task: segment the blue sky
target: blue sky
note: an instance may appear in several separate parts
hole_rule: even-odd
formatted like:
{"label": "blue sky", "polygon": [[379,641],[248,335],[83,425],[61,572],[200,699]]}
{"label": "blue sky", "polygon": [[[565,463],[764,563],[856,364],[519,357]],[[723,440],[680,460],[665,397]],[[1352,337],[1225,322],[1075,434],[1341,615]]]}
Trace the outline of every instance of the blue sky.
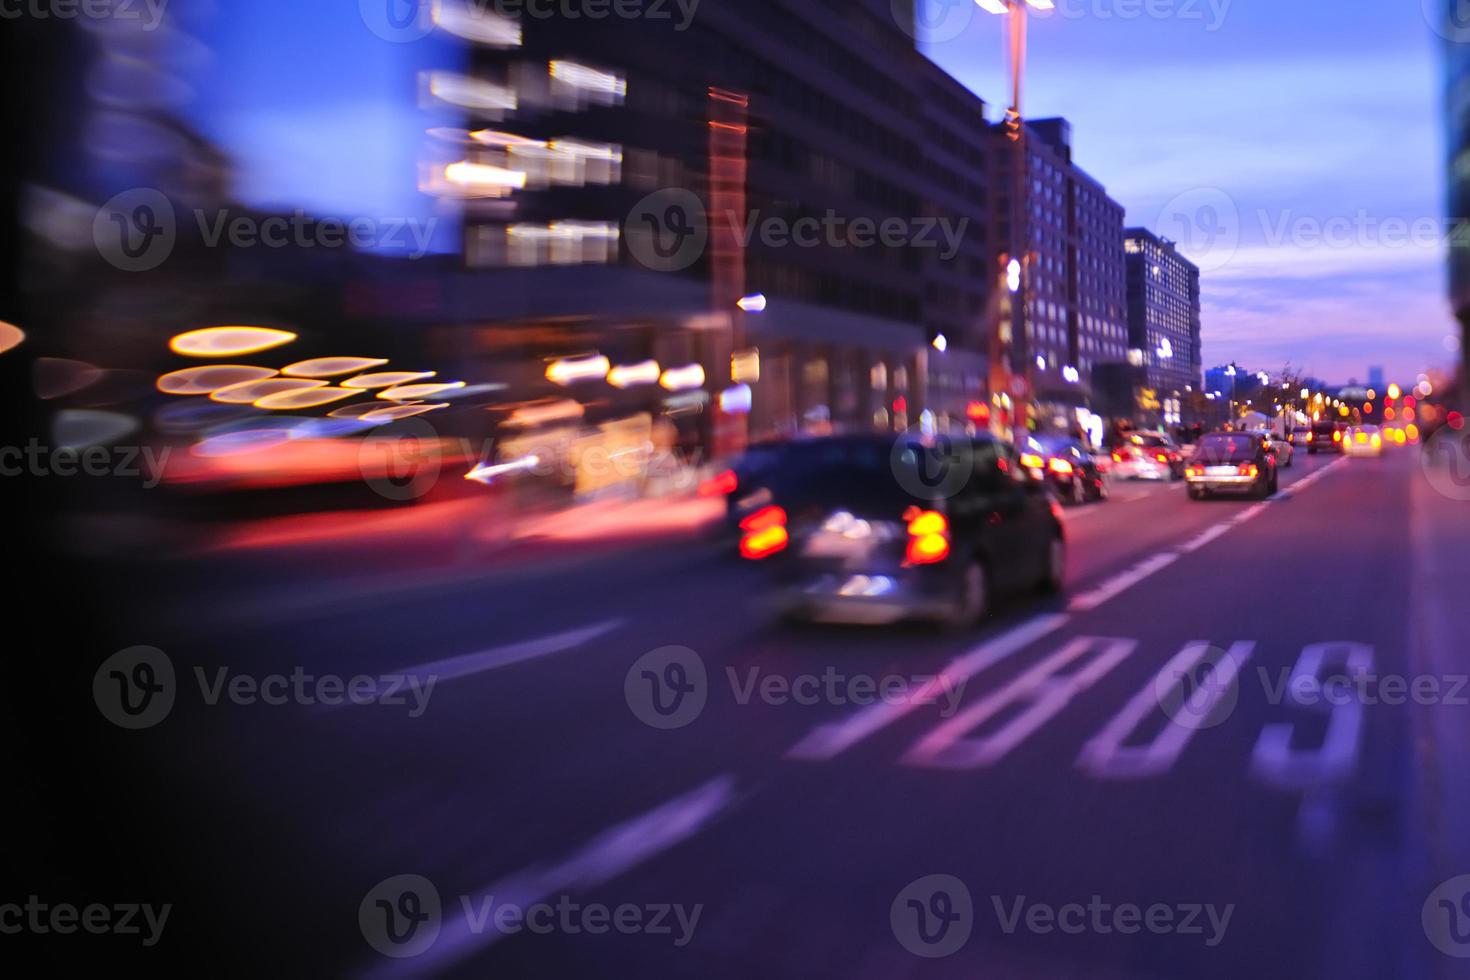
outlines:
{"label": "blue sky", "polygon": [[[1365,377],[1369,364],[1383,364],[1393,376],[1409,375],[1449,359],[1443,340],[1455,328],[1444,296],[1439,41],[1422,11],[1436,0],[1403,0],[1325,4],[1282,0],[1058,0],[1056,13],[1032,16],[1025,113],[1033,117],[1064,115],[1073,122],[1074,158],[1127,207],[1127,220],[1177,240],[1202,266],[1206,365],[1232,360],[1271,371],[1288,362],[1331,380]],[[930,12],[928,55],[1001,111],[1009,93],[1002,20],[963,0],[929,0],[942,6]]]}

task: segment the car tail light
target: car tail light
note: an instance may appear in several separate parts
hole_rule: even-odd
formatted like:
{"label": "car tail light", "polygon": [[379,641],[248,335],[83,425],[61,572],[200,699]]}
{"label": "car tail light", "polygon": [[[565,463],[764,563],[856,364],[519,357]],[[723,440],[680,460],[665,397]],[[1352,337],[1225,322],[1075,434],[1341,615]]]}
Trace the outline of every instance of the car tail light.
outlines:
{"label": "car tail light", "polygon": [[1168,454],[1161,453],[1156,455],[1156,459],[1160,462],[1167,463],[1169,460]]}
{"label": "car tail light", "polygon": [[1382,441],[1380,435],[1374,434],[1371,440],[1371,445],[1375,448],[1381,447]]}
{"label": "car tail light", "polygon": [[941,562],[949,556],[950,548],[949,526],[946,516],[936,511],[922,511],[917,508],[911,508],[905,514],[909,536],[906,552],[907,563],[911,565],[923,565]]}
{"label": "car tail light", "polygon": [[1069,476],[1073,474],[1074,469],[1071,463],[1066,460],[1053,458],[1048,462],[1048,469],[1055,474]]}
{"label": "car tail light", "polygon": [[754,560],[763,559],[784,549],[789,544],[789,534],[786,526],[787,515],[784,509],[778,506],[767,506],[741,520],[740,527],[745,533],[739,546],[743,557]]}
{"label": "car tail light", "polygon": [[1248,463],[1239,465],[1238,472],[1239,475],[1247,477],[1256,477],[1259,472],[1258,465],[1251,463]]}
{"label": "car tail light", "polygon": [[1333,442],[1338,443],[1342,441],[1342,433],[1339,431],[1333,431]]}
{"label": "car tail light", "polygon": [[1113,460],[1116,462],[1123,462],[1123,454],[1120,452],[1114,452],[1112,455]]}
{"label": "car tail light", "polygon": [[1365,443],[1369,440],[1366,434],[1360,431],[1361,432],[1356,433],[1356,442],[1360,444]]}
{"label": "car tail light", "polygon": [[1022,466],[1030,469],[1042,469],[1044,466],[1044,461],[1041,456],[1034,454],[1023,454],[1020,458],[1020,462]]}
{"label": "car tail light", "polygon": [[702,497],[724,496],[733,493],[738,487],[738,476],[733,470],[727,470],[701,483],[698,489],[698,495]]}
{"label": "car tail light", "polygon": [[1309,431],[1306,436],[1306,440],[1308,443],[1313,442],[1315,438],[1315,434]]}
{"label": "car tail light", "polygon": [[1205,468],[1201,466],[1191,466],[1186,468],[1186,477],[1200,477],[1204,476]]}

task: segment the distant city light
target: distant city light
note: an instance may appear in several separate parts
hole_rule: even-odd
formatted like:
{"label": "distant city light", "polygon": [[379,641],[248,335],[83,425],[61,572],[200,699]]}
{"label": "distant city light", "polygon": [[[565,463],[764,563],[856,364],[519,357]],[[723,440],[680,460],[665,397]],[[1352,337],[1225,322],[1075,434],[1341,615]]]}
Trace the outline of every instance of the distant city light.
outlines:
{"label": "distant city light", "polygon": [[660,378],[660,385],[671,392],[680,392],[700,388],[705,382],[705,372],[702,366],[698,364],[691,364],[683,367],[667,369]]}
{"label": "distant city light", "polygon": [[931,343],[935,350],[941,353],[946,352],[948,345],[947,339],[943,333],[937,335]]}
{"label": "distant city light", "polygon": [[1063,368],[1062,372],[1064,380],[1070,383],[1077,384],[1080,380],[1080,371],[1074,366],[1068,365]]}
{"label": "distant city light", "polygon": [[736,304],[740,309],[748,313],[759,313],[764,312],[767,308],[768,303],[765,295],[761,293],[756,293],[742,297]]}
{"label": "distant city light", "polygon": [[1021,284],[1022,267],[1020,261],[1016,259],[1011,259],[1007,267],[1007,285],[1010,292],[1014,294],[1020,292]]}
{"label": "distant city light", "polygon": [[611,368],[610,359],[601,355],[589,355],[589,356],[559,359],[550,364],[545,373],[546,378],[553,383],[561,386],[606,378]]}
{"label": "distant city light", "polygon": [[621,389],[642,385],[657,384],[661,375],[661,368],[656,360],[647,360],[635,364],[615,366],[607,372],[606,379],[611,386]]}
{"label": "distant city light", "polygon": [[753,399],[752,389],[746,384],[740,384],[722,391],[719,396],[719,406],[721,411],[727,414],[748,414],[751,410]]}
{"label": "distant city light", "polygon": [[170,341],[170,349],[177,354],[198,357],[219,357],[258,353],[297,340],[297,334],[270,328],[247,326],[219,326],[190,331],[176,336]]}

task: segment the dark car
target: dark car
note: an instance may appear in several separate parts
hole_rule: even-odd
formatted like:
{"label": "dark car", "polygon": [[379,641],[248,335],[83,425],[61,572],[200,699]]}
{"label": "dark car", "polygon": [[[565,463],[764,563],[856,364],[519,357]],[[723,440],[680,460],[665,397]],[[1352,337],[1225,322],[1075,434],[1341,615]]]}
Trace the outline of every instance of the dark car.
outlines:
{"label": "dark car", "polygon": [[983,618],[995,593],[1025,589],[1060,590],[1065,568],[1065,540],[1059,505],[1042,483],[1026,475],[1011,447],[987,435],[936,439],[907,436],[843,436],[810,441],[783,457],[778,471],[768,482],[772,500],[742,519],[741,555],[769,566],[780,612],[789,617],[828,621],[875,623],[915,618],[962,626]]}
{"label": "dark car", "polygon": [[1199,500],[1216,493],[1250,494],[1264,499],[1277,491],[1278,485],[1277,458],[1262,433],[1235,432],[1231,433],[1211,433],[1202,438],[1184,471],[1191,499]]}
{"label": "dark car", "polygon": [[1307,436],[1308,455],[1316,455],[1319,451],[1340,453],[1344,452],[1344,441],[1349,426],[1342,421],[1324,418],[1314,421]]}
{"label": "dark car", "polygon": [[1063,435],[1038,435],[1030,438],[1021,456],[1021,463],[1033,477],[1049,484],[1063,501],[1079,504],[1092,500],[1102,501],[1108,497],[1107,484],[1094,459],[1080,441]]}

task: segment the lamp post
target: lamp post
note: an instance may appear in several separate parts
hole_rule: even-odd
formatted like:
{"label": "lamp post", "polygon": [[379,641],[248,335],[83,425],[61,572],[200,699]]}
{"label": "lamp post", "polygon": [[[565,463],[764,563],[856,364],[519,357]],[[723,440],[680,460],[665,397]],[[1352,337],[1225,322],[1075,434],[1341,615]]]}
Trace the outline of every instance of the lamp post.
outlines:
{"label": "lamp post", "polygon": [[[1014,440],[1018,442],[1026,430],[1032,393],[1032,363],[1027,348],[1025,329],[1027,301],[1030,294],[1030,244],[1026,218],[1027,159],[1022,111],[1022,94],[1026,56],[1028,7],[1046,11],[1054,8],[1054,0],[974,0],[980,7],[990,13],[1008,17],[1008,45],[1012,92],[1011,104],[1006,113],[1005,126],[1007,139],[1014,145],[1013,180],[1011,199],[1010,245],[1007,281],[1011,302],[1011,324],[1007,343],[1003,322],[997,321],[993,348],[1002,363],[991,363],[992,389],[996,380],[1004,379],[1008,392],[1014,399],[1012,416]],[[1011,388],[1015,375],[1022,375],[1027,381],[1024,396]],[[1019,263],[1019,280],[1015,263]]]}
{"label": "lamp post", "polygon": [[1226,373],[1231,380],[1231,392],[1229,408],[1229,423],[1233,429],[1235,419],[1236,389],[1236,380],[1238,373],[1237,365],[1233,362],[1227,366]]}

